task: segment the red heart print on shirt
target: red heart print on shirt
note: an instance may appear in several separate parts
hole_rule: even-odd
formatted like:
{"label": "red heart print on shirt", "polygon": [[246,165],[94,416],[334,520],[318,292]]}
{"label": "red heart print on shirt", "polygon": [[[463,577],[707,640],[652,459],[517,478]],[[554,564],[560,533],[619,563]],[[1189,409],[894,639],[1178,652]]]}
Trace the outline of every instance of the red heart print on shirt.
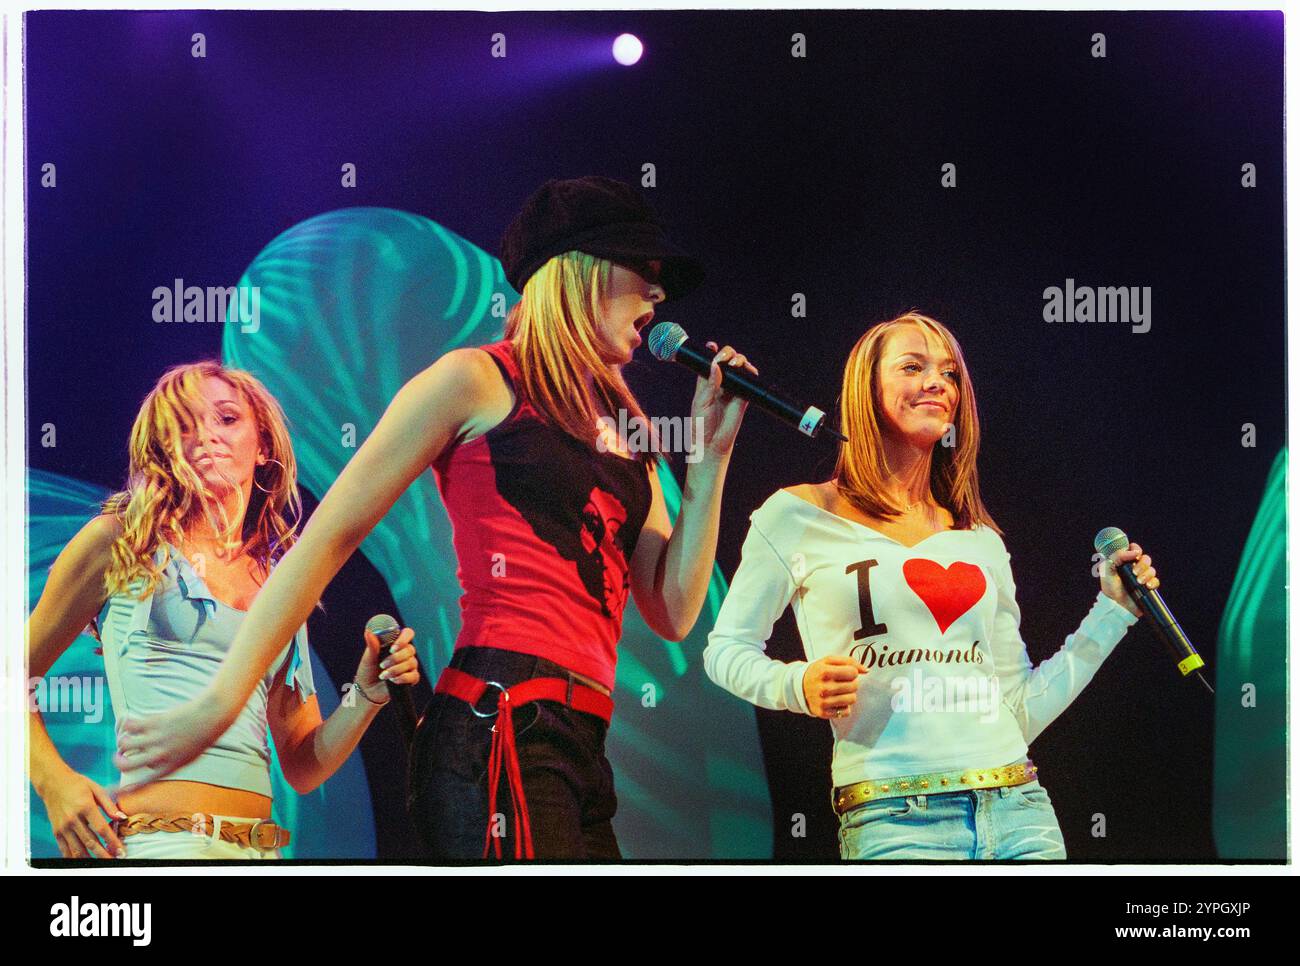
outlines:
{"label": "red heart print on shirt", "polygon": [[914,558],[904,562],[902,570],[906,582],[927,607],[934,618],[941,634],[981,599],[985,592],[986,582],[983,572],[978,566],[957,561],[946,568],[933,560]]}

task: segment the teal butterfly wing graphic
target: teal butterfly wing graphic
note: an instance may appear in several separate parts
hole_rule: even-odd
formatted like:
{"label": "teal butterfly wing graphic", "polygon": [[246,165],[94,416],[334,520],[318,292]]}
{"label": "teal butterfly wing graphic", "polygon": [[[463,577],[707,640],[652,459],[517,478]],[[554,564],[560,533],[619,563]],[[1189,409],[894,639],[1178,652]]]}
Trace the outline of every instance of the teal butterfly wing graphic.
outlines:
{"label": "teal butterfly wing graphic", "polygon": [[1236,576],[1221,619],[1216,652],[1213,827],[1216,848],[1220,859],[1285,860],[1287,853],[1287,726],[1289,665],[1287,659],[1287,450],[1284,446],[1275,457],[1251,529],[1238,562]]}

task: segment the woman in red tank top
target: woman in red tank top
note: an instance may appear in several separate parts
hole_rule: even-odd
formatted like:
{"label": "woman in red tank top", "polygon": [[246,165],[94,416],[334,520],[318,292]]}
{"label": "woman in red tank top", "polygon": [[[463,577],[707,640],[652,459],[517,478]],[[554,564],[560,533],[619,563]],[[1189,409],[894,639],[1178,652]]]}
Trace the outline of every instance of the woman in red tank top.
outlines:
{"label": "woman in red tank top", "polygon": [[531,196],[502,239],[505,276],[523,296],[509,316],[505,342],[449,352],[407,383],[318,506],[297,545],[284,557],[246,617],[223,666],[201,699],[132,726],[119,744],[142,766],[170,771],[189,760],[230,724],[263,671],[345,561],[413,480],[432,465],[454,528],[464,621],[451,664],[443,673],[412,750],[410,805],[417,826],[435,858],[469,859],[501,854],[503,839],[517,857],[599,860],[619,857],[610,820],[617,805],[604,744],[623,609],[630,594],[650,628],[669,641],[687,636],[703,606],[715,553],[723,482],[746,403],[721,392],[721,365],[753,367],[730,347],[717,349],[710,377],[698,381],[692,408],[695,443],[676,527],[669,520],[651,451],[631,453],[609,426],[634,424],[645,416],[621,375],[659,303],[695,288],[703,274],[698,263],[671,243],[638,192],[619,181],[591,177],[546,183]]}

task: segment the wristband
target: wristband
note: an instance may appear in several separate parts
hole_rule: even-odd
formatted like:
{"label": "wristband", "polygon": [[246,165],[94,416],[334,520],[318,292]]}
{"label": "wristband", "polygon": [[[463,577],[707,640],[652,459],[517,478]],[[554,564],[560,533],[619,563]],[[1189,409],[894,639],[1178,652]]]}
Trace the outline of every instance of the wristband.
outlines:
{"label": "wristband", "polygon": [[368,696],[363,686],[354,678],[353,684],[355,689],[357,689],[367,701],[373,705],[380,707],[386,705],[391,698],[387,699],[382,702],[376,701]]}

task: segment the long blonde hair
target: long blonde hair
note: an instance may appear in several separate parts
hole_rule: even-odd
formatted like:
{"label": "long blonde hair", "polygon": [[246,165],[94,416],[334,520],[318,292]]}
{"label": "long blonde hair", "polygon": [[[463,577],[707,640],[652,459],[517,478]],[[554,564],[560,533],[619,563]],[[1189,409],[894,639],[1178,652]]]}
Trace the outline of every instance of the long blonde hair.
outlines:
{"label": "long blonde hair", "polygon": [[1001,534],[980,497],[977,468],[980,429],[974,390],[960,346],[952,332],[936,320],[913,311],[871,327],[853,347],[845,367],[840,405],[841,428],[849,441],[842,445],[835,469],[838,491],[847,501],[866,515],[887,520],[903,512],[884,497],[889,472],[883,446],[882,414],[878,404],[881,358],[886,337],[898,325],[915,325],[937,336],[955,362],[958,373],[959,401],[954,419],[956,433],[954,446],[945,446],[942,439],[936,442],[931,454],[930,487],[935,500],[953,514],[955,529],[967,529],[981,523]]}
{"label": "long blonde hair", "polygon": [[[203,516],[227,548],[241,548],[268,573],[271,564],[293,544],[301,509],[296,483],[296,464],[282,408],[261,382],[248,372],[226,367],[211,359],[167,369],[144,399],[130,434],[127,487],[106,499],[101,512],[117,517],[122,529],[112,547],[112,560],[104,576],[107,595],[125,591],[136,577],[145,578],[140,598],[154,591],[171,556],[169,549],[162,564],[153,561],[154,552],[167,541],[181,547],[186,526]],[[237,535],[222,502],[185,457],[182,434],[195,427],[195,415],[208,406],[201,393],[203,380],[214,375],[242,393],[253,414],[267,462],[255,469],[254,484],[243,518],[242,532]]]}
{"label": "long blonde hair", "polygon": [[[612,262],[578,251],[569,251],[548,260],[526,281],[520,301],[510,310],[504,333],[514,344],[525,393],[537,409],[564,431],[588,446],[596,448],[598,403],[603,403],[608,413],[616,416],[620,408],[627,411],[629,425],[635,416],[654,430],[620,372],[622,367],[604,362],[599,355],[597,328],[601,301],[609,287]],[[636,455],[648,465],[653,462],[655,445]],[[593,378],[590,392],[584,377],[589,372]]]}

